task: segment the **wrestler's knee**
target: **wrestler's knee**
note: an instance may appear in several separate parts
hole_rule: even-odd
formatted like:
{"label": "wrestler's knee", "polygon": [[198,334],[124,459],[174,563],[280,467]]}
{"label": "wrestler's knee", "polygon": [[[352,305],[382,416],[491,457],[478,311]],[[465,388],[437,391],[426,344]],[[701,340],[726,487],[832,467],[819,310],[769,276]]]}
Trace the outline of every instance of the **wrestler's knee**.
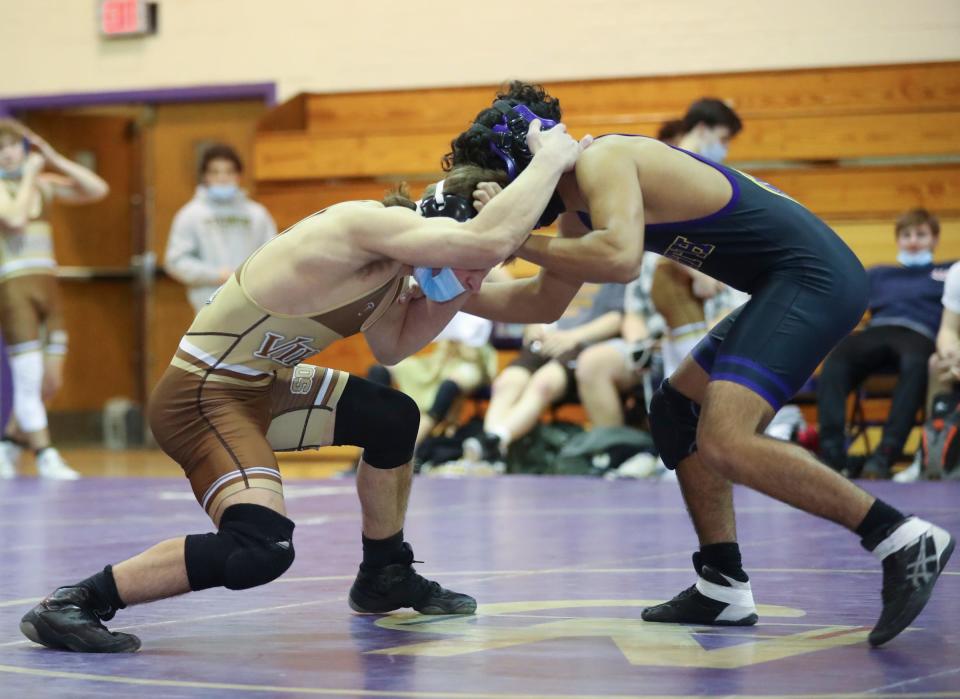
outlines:
{"label": "wrestler's knee", "polygon": [[254,504],[240,503],[228,507],[221,517],[218,532],[186,536],[185,559],[188,579],[191,590],[199,590],[220,586],[235,590],[246,589],[268,583],[281,575],[292,565],[295,555],[292,539],[294,522],[269,508]]}

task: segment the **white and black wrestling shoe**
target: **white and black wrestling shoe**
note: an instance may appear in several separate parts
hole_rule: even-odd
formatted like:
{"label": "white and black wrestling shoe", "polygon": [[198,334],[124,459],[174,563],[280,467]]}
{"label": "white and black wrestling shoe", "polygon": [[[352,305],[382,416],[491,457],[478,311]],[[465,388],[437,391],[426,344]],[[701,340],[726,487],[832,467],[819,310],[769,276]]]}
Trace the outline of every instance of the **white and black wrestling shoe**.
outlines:
{"label": "white and black wrestling shoe", "polygon": [[947,531],[915,516],[909,516],[881,534],[878,541],[864,541],[863,545],[882,561],[883,571],[882,602],[883,607],[880,617],[867,639],[872,646],[879,646],[891,640],[907,627],[920,613],[929,599],[935,584],[952,553],[955,545],[955,540]]}
{"label": "white and black wrestling shoe", "polygon": [[641,617],[644,621],[668,623],[729,626],[749,626],[757,624],[758,616],[749,582],[741,582],[722,573],[701,562],[698,553],[694,553],[693,560],[698,576],[696,583],[665,603],[643,609]]}

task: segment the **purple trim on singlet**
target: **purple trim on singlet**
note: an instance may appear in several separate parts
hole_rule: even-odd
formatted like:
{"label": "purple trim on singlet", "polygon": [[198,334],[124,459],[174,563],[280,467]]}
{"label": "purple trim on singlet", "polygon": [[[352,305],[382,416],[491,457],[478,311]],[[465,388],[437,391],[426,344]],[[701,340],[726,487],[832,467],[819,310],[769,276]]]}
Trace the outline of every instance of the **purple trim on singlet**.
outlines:
{"label": "purple trim on singlet", "polygon": [[698,365],[708,374],[712,371],[721,342],[712,336],[708,335],[698,343],[691,352],[691,356]]}
{"label": "purple trim on singlet", "polygon": [[735,374],[723,372],[718,372],[710,375],[710,380],[722,380],[732,382],[743,386],[757,394],[765,400],[777,411],[782,407],[784,403],[776,398],[763,387],[751,380],[742,376]]}
{"label": "purple trim on singlet", "polygon": [[[645,224],[645,230],[656,231],[687,227],[707,222],[711,220],[725,216],[737,205],[741,192],[739,182],[723,166],[700,155],[672,145],[664,144],[673,149],[690,156],[720,172],[730,184],[732,189],[731,197],[723,207],[715,212],[699,218],[680,221]],[[589,229],[593,229],[592,220],[586,212],[577,211],[577,215],[581,222]],[[652,138],[643,135],[620,133],[599,135],[595,140],[611,135],[640,138]]]}
{"label": "purple trim on singlet", "polygon": [[715,358],[715,362],[728,362],[741,365],[754,370],[767,378],[782,390],[787,396],[791,395],[796,391],[787,385],[785,381],[766,367],[750,359],[733,355],[719,355]]}

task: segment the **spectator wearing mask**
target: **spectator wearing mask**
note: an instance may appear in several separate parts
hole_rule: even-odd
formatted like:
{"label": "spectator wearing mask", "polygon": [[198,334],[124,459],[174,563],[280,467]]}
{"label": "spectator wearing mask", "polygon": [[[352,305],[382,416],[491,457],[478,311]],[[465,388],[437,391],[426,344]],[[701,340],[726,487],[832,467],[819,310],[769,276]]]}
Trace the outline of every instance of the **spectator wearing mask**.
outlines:
{"label": "spectator wearing mask", "polygon": [[917,411],[924,404],[929,356],[934,352],[941,315],[945,276],[950,263],[933,263],[933,253],[939,239],[939,221],[932,213],[920,208],[905,212],[896,222],[897,265],[881,265],[868,269],[870,285],[869,321],[864,329],[849,336],[838,345],[825,361],[818,385],[818,406],[821,458],[836,470],[846,470],[845,417],[846,396],[872,374],[894,371],[899,374],[879,446],[864,464],[863,477],[888,478],[914,423]]}
{"label": "spectator wearing mask", "polygon": [[[742,129],[742,122],[734,110],[719,98],[705,97],[692,103],[681,121],[679,136],[668,127],[665,132],[668,138],[664,140],[683,149],[719,163],[725,161],[730,141],[737,136]],[[668,126],[674,122],[667,122],[661,130]]]}
{"label": "spectator wearing mask", "polygon": [[227,145],[217,144],[206,149],[201,159],[200,180],[193,199],[180,209],[174,218],[166,250],[165,269],[173,277],[187,286],[188,298],[195,311],[199,311],[214,292],[250,254],[277,235],[275,223],[264,207],[248,198],[239,185],[244,165],[234,149]]}

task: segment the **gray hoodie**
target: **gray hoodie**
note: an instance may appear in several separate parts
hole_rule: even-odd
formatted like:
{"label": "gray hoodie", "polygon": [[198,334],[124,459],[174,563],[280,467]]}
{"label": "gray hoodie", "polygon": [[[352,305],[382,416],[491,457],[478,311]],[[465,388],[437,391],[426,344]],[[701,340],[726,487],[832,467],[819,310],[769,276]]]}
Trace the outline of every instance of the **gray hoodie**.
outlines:
{"label": "gray hoodie", "polygon": [[178,211],[173,221],[166,249],[164,267],[168,273],[188,287],[188,297],[195,310],[199,311],[221,282],[222,270],[234,270],[254,251],[277,235],[276,226],[271,216],[263,206],[249,199],[241,192],[231,200],[223,202],[210,199],[204,186],[198,186],[194,198]]}

